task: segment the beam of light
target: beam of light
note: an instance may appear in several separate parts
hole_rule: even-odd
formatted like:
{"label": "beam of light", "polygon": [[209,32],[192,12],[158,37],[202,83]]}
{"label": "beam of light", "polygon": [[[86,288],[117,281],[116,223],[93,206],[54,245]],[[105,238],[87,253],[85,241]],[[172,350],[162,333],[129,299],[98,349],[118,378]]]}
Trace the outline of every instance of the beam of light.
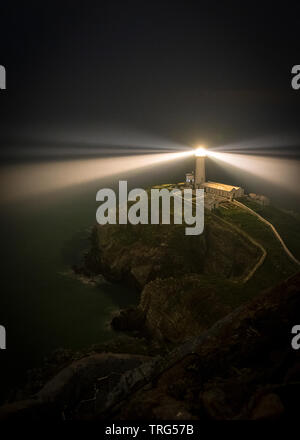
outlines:
{"label": "beam of light", "polygon": [[216,146],[212,149],[217,152],[232,153],[251,154],[267,156],[267,155],[276,156],[299,156],[300,134],[278,134],[276,135],[263,136],[228,144]]}
{"label": "beam of light", "polygon": [[211,150],[209,155],[212,160],[219,161],[228,166],[250,174],[254,177],[257,177],[270,183],[277,187],[285,188],[289,191],[299,195],[300,193],[299,182],[300,160],[291,159],[268,157],[254,155],[219,152]]}
{"label": "beam of light", "polygon": [[65,158],[71,159],[80,158],[108,156],[121,155],[131,155],[152,153],[159,152],[157,153],[170,152],[169,148],[162,147],[158,148],[158,147],[147,148],[143,147],[123,146],[115,145],[99,145],[96,147],[85,145],[83,146],[65,145],[53,146],[49,147],[45,146],[21,148],[13,147],[6,151],[0,153],[1,156],[5,158],[12,158],[17,159],[21,157],[23,159],[31,158],[35,159]]}
{"label": "beam of light", "polygon": [[164,163],[185,158],[193,155],[195,150],[189,150],[185,151],[169,153],[146,154],[105,158],[59,161],[10,165],[3,168],[0,174],[0,192],[1,202],[6,202],[18,200],[30,196],[44,194],[64,188],[116,175],[124,173],[158,166]]}
{"label": "beam of light", "polygon": [[[112,125],[99,123],[101,124],[90,124],[77,127],[64,125],[64,127],[55,126],[50,127],[44,126],[38,127],[29,125],[23,128],[14,138],[14,145],[7,149],[1,149],[0,156],[17,157],[21,156],[46,157],[58,157],[95,156],[100,155],[104,152],[115,154],[115,153],[126,154],[126,150],[132,153],[135,149],[136,154],[142,154],[148,152],[178,152],[190,149],[182,144],[171,140],[162,136],[151,134],[135,129],[116,124]],[[12,132],[15,127],[11,127]]]}

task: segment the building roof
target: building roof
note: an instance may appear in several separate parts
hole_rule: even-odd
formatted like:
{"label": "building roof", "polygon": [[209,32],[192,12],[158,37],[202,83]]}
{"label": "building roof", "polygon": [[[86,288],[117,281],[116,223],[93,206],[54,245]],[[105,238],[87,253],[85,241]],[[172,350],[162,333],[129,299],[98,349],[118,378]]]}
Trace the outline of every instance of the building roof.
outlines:
{"label": "building roof", "polygon": [[215,182],[211,182],[209,181],[202,184],[204,185],[202,186],[207,187],[213,188],[215,189],[229,192],[233,190],[237,190],[241,188],[237,186],[235,186],[229,185]]}

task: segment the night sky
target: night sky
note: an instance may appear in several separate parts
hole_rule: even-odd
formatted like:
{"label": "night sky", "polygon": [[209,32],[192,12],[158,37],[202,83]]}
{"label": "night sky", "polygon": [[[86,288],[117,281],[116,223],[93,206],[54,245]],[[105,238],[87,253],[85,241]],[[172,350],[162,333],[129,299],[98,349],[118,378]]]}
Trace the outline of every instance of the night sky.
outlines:
{"label": "night sky", "polygon": [[162,137],[178,144],[191,145],[200,139],[212,145],[243,141],[262,135],[300,132],[300,92],[291,89],[292,66],[300,63],[300,45],[299,30],[300,8],[291,2],[276,5],[272,2],[227,3],[186,1],[130,1],[82,2],[66,1],[58,5],[52,2],[16,2],[0,6],[0,61],[7,69],[7,90],[0,95],[0,127],[2,144],[7,148],[14,143],[26,149],[26,142],[51,138],[63,141],[62,133],[75,137],[81,133],[91,133],[112,124]]}

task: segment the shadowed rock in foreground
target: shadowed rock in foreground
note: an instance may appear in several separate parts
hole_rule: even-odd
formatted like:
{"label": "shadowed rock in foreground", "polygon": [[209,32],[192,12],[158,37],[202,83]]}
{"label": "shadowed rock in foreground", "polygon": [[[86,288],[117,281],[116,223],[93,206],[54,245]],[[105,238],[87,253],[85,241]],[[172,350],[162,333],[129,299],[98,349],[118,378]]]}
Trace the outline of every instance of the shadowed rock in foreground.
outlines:
{"label": "shadowed rock in foreground", "polygon": [[[291,328],[299,322],[300,298],[300,272],[276,287],[260,294],[249,303],[236,309],[199,336],[186,342],[164,357],[151,358],[143,356],[105,353],[87,357],[72,363],[53,378],[31,399],[3,406],[0,410],[0,417],[14,419],[18,418],[43,419],[53,418],[122,420],[185,419],[215,420],[232,419],[272,419],[296,416],[300,386],[300,352],[291,348]],[[116,373],[112,379],[112,372]]]}
{"label": "shadowed rock in foreground", "polygon": [[300,353],[291,348],[291,329],[295,324],[299,324],[300,296],[300,273],[275,288],[261,294],[248,304],[237,309],[219,321],[199,337],[183,345],[171,355],[169,360],[159,372],[149,380],[147,386],[141,387],[129,396],[123,396],[123,403],[118,403],[118,390],[115,390],[115,407],[111,406],[106,416],[118,419],[131,419],[135,418],[150,419],[263,419],[295,416],[298,407],[297,400],[300,389]]}
{"label": "shadowed rock in foreground", "polygon": [[106,396],[109,392],[118,382],[124,372],[150,360],[148,356],[112,353],[96,353],[82,358],[71,363],[64,368],[43,386],[41,390],[34,395],[27,399],[7,404],[0,407],[0,420],[11,419],[25,420],[28,419],[34,420],[43,419],[67,419],[80,417],[103,408]]}

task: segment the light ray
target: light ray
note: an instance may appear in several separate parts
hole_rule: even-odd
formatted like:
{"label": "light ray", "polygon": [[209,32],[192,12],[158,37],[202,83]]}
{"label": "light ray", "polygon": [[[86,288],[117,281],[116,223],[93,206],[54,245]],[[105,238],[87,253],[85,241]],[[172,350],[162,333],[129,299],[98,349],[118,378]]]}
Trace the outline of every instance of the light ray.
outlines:
{"label": "light ray", "polygon": [[300,189],[298,184],[299,180],[300,161],[281,158],[268,157],[253,155],[230,153],[223,153],[214,151],[210,151],[210,156],[212,160],[220,161],[224,163],[229,167],[233,167],[240,170],[262,179],[273,184],[274,186],[288,189],[291,192],[300,194]]}
{"label": "light ray", "polygon": [[1,177],[0,181],[1,185],[1,202],[13,201],[22,198],[38,194],[42,194],[63,188],[84,183],[98,179],[104,178],[136,170],[158,166],[166,162],[185,158],[194,154],[194,150],[187,150],[187,151],[168,153],[146,154],[105,158],[61,161],[22,164],[6,166],[0,173]]}

